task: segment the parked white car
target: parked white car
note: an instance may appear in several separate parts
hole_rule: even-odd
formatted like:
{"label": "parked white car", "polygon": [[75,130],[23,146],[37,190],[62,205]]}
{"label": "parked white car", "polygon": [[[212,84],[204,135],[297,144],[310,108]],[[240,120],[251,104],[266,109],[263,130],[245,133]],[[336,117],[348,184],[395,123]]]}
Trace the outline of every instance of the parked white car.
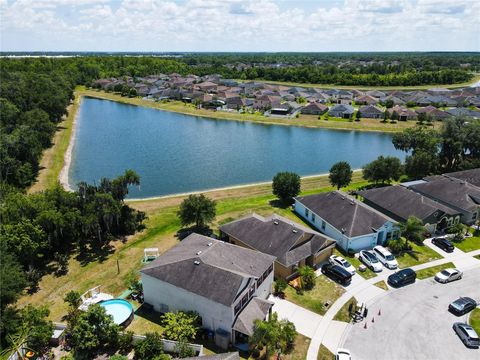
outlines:
{"label": "parked white car", "polygon": [[376,272],[381,272],[383,268],[382,265],[373,252],[372,252],[365,250],[361,250],[359,254],[359,257],[362,262],[369,268],[373,271]]}
{"label": "parked white car", "polygon": [[442,270],[435,275],[435,280],[440,283],[447,283],[455,280],[459,280],[462,278],[463,274],[461,271],[455,268],[450,268]]}
{"label": "parked white car", "polygon": [[351,354],[349,350],[342,348],[338,348],[335,356],[335,360],[351,360]]}
{"label": "parked white car", "polygon": [[379,245],[378,245],[373,248],[374,253],[378,259],[383,265],[389,269],[397,269],[398,267],[398,263],[397,261],[391,252],[384,247]]}
{"label": "parked white car", "polygon": [[329,262],[333,265],[338,265],[342,267],[346,270],[351,274],[354,275],[356,272],[356,270],[354,266],[350,264],[347,260],[339,256],[335,255],[331,255],[329,259]]}

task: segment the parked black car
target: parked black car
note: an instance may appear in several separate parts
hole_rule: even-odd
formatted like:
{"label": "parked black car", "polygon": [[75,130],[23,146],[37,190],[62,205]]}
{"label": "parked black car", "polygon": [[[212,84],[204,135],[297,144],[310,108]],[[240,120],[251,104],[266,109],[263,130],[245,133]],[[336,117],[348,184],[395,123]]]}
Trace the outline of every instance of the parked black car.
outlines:
{"label": "parked black car", "polygon": [[338,265],[327,264],[322,267],[322,273],[329,277],[333,280],[343,285],[347,285],[351,282],[352,274],[349,272],[344,268]]}
{"label": "parked black car", "polygon": [[416,280],[416,274],[414,270],[409,268],[405,269],[403,269],[393,274],[388,277],[388,284],[389,284],[394,287],[399,287],[404,286],[408,284],[414,283]]}
{"label": "parked black car", "polygon": [[464,315],[465,314],[471,311],[477,307],[477,305],[476,301],[468,297],[461,297],[450,304],[449,305],[449,311],[458,316]]}
{"label": "parked black car", "polygon": [[450,241],[444,238],[434,238],[431,243],[435,245],[446,252],[450,253],[453,252],[455,247],[454,246]]}
{"label": "parked black car", "polygon": [[480,340],[478,335],[473,328],[469,325],[465,323],[461,323],[457,322],[458,323],[454,323],[453,328],[456,333],[465,345],[466,346],[470,348],[476,348],[480,347]]}

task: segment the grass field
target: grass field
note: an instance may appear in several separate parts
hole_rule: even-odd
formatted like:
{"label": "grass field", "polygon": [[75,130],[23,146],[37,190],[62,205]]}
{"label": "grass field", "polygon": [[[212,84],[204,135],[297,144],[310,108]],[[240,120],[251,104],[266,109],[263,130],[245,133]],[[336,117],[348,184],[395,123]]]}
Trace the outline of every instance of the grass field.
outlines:
{"label": "grass field", "polygon": [[328,309],[328,307],[324,305],[327,303],[331,304],[337,300],[345,291],[344,289],[333,281],[322,275],[322,276],[317,277],[315,286],[312,290],[304,291],[301,295],[292,287],[289,285],[285,291],[285,299],[298,305],[321,315],[324,315]]}
{"label": "grass field", "polygon": [[[326,84],[319,84],[303,83],[260,80],[258,80],[268,84],[284,85],[286,86],[311,87],[327,89],[341,89],[350,90],[354,89],[359,90],[426,90],[432,88],[447,88],[451,89],[470,86],[480,80],[480,74],[475,74],[471,81],[461,83],[451,84],[408,86],[362,86]],[[248,82],[252,80],[235,80],[241,82]]]}
{"label": "grass field", "polygon": [[385,281],[381,280],[381,281],[375,283],[374,285],[384,290],[388,291],[389,289]]}
{"label": "grass field", "polygon": [[445,269],[450,268],[455,268],[455,265],[451,262],[444,264],[427,268],[420,270],[417,271],[417,279],[424,279],[435,276],[436,273]]}
{"label": "grass field", "polygon": [[419,245],[413,242],[409,242],[412,247],[412,251],[405,253],[401,255],[397,255],[396,257],[400,268],[404,268],[409,267],[438,259],[440,259],[442,256],[427,246],[425,245]]}
{"label": "grass field", "polygon": [[470,314],[469,320],[469,324],[474,328],[478,335],[479,333],[480,335],[480,308],[475,308]]}
{"label": "grass field", "polygon": [[341,321],[345,322],[350,323],[351,319],[350,315],[349,314],[349,308],[350,304],[354,304],[352,305],[356,307],[357,301],[353,296],[348,302],[344,304],[334,317],[333,320]]}
{"label": "grass field", "polygon": [[478,230],[474,230],[473,228],[469,230],[473,235],[474,236],[465,238],[460,242],[453,242],[454,246],[465,252],[469,252],[471,251],[480,249],[480,231]]}
{"label": "grass field", "polygon": [[415,126],[416,121],[400,121],[395,124],[383,123],[379,120],[371,119],[363,119],[359,122],[340,119],[336,121],[331,121],[319,120],[317,116],[309,115],[301,115],[297,118],[288,118],[268,117],[259,113],[253,114],[243,114],[235,111],[229,112],[198,109],[193,105],[184,103],[180,101],[156,102],[142,99],[138,97],[133,98],[123,97],[120,95],[97,90],[87,89],[83,87],[77,87],[76,94],[80,95],[116,101],[122,103],[181,113],[189,115],[225,120],[246,121],[274,125],[299,126],[303,127],[324,128],[342,130],[375,131],[376,132],[399,132],[407,128]]}
{"label": "grass field", "polygon": [[334,354],[327,348],[322,344],[321,343],[317,356],[317,360],[334,360]]}

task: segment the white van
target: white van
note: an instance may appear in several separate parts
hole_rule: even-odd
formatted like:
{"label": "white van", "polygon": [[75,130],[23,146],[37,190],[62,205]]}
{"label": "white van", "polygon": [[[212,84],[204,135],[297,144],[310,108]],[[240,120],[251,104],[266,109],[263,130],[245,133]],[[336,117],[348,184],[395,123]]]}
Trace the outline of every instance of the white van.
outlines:
{"label": "white van", "polygon": [[385,248],[382,246],[378,245],[373,248],[373,250],[376,256],[383,265],[389,269],[397,269],[398,267],[398,263],[394,256]]}

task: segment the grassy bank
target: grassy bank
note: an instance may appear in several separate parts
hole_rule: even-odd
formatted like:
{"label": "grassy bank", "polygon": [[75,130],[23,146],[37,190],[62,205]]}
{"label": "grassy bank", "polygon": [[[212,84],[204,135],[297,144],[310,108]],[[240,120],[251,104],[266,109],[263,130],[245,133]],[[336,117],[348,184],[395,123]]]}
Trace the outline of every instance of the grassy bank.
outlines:
{"label": "grassy bank", "polygon": [[437,273],[445,269],[450,268],[455,268],[455,265],[451,262],[444,264],[427,268],[420,270],[417,271],[417,278],[420,279],[424,279],[435,276]]}
{"label": "grassy bank", "polygon": [[40,162],[40,170],[36,182],[29,188],[28,192],[31,193],[41,191],[54,186],[58,181],[61,170],[64,165],[64,159],[65,153],[68,147],[73,129],[75,118],[80,105],[81,97],[75,94],[75,98],[67,110],[67,115],[62,122],[58,124],[57,131],[54,136],[52,147],[44,151]]}
{"label": "grassy bank", "polygon": [[380,132],[399,132],[407,128],[415,126],[416,122],[412,121],[404,121],[393,124],[389,123],[383,123],[379,120],[371,119],[363,119],[359,122],[352,121],[341,119],[334,121],[319,120],[318,116],[308,115],[301,115],[297,118],[281,118],[269,117],[259,114],[243,114],[235,111],[229,112],[207,110],[205,109],[197,109],[194,105],[184,103],[180,101],[156,102],[142,99],[138,97],[132,98],[124,97],[115,93],[108,93],[103,91],[81,88],[77,88],[77,94],[102,99],[116,101],[121,103],[134,105],[175,112],[190,115],[209,118],[225,120],[244,121],[273,125],[298,126],[302,127],[323,128],[342,130],[371,131]]}
{"label": "grassy bank", "polygon": [[[323,84],[302,83],[292,82],[273,81],[265,80],[256,80],[269,84],[282,85],[292,87],[310,87],[326,89],[365,90],[425,90],[433,88],[443,88],[452,89],[470,86],[480,80],[480,74],[475,74],[471,81],[466,82],[453,84],[428,85],[408,86],[365,86],[357,85],[359,86],[347,85]],[[249,82],[253,80],[235,80],[241,82]]]}

